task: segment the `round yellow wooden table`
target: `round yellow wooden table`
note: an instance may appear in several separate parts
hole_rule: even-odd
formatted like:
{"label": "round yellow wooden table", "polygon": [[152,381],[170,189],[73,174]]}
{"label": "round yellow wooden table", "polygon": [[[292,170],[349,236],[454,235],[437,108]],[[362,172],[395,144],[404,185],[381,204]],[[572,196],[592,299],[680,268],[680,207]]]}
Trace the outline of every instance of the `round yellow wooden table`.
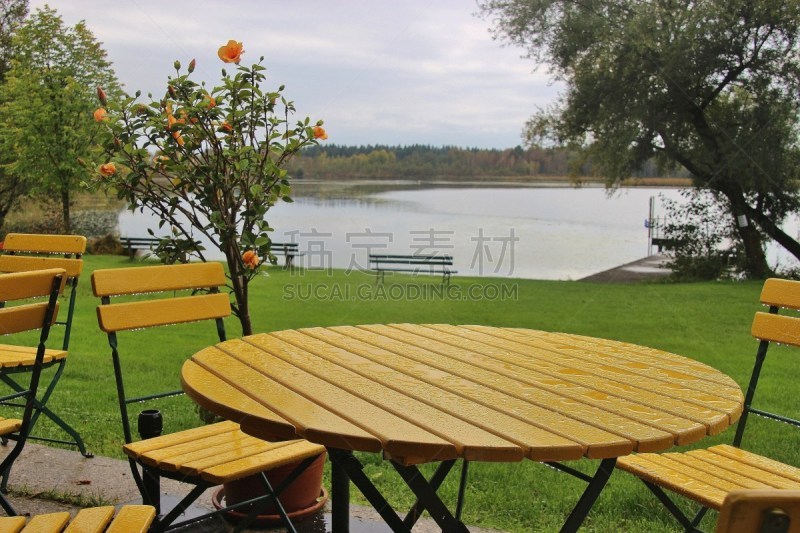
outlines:
{"label": "round yellow wooden table", "polygon": [[[302,438],[327,446],[341,485],[344,473],[363,491],[372,491],[349,465],[354,460],[353,451],[381,452],[405,478],[416,475],[416,463],[443,462],[451,466],[453,460],[514,462],[525,458],[552,463],[583,458],[602,460],[595,476],[586,476],[564,467],[590,484],[562,530],[573,531],[580,525],[611,474],[616,458],[636,452],[651,452],[691,443],[724,430],[739,418],[744,398],[735,381],[716,369],[681,356],[633,344],[569,334],[522,329],[475,326],[390,324],[287,330],[227,341],[200,351],[186,362],[181,372],[185,391],[200,405],[221,416],[239,423],[245,432],[268,439]],[[440,524],[444,530],[465,531],[434,494],[438,482],[430,481],[422,487],[410,487],[432,514],[446,513]],[[346,530],[343,516],[337,524],[337,497],[344,500],[343,489],[333,486],[334,529]],[[393,512],[384,517],[397,532],[413,518],[399,519]],[[375,495],[373,505],[385,502]]]}

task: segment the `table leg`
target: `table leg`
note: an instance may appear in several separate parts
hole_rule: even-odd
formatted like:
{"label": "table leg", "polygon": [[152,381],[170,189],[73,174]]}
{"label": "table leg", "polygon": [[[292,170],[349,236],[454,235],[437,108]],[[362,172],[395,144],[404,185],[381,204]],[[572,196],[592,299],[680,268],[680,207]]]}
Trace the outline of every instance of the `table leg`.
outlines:
{"label": "table leg", "polygon": [[[449,461],[443,461],[439,466],[431,478],[428,482],[434,491],[437,491],[451,470],[455,463],[454,459]],[[423,503],[418,499],[408,512],[403,522],[411,529],[421,516],[425,509]],[[458,511],[457,510],[456,517],[460,519]]]}
{"label": "table leg", "polygon": [[[360,491],[394,533],[411,533],[411,528],[405,524],[388,502],[364,473],[362,465],[352,452],[339,449],[327,448],[333,466],[338,466]],[[346,510],[342,508],[334,508],[333,513],[340,513],[339,517],[333,517],[332,521],[336,524],[342,524],[346,518],[342,514]],[[346,532],[348,529],[334,530],[334,533]],[[336,494],[331,496],[335,500]]]}
{"label": "table leg", "polygon": [[401,465],[392,461],[392,464],[431,516],[441,528],[443,532],[459,532],[468,533],[466,526],[454,517],[441,500],[435,490],[422,474],[417,467]]}
{"label": "table leg", "polygon": [[571,533],[577,531],[585,519],[606,484],[614,469],[617,458],[610,458],[602,460],[595,474],[591,479],[586,489],[562,528],[560,533]]}
{"label": "table leg", "polygon": [[332,498],[331,502],[332,512],[332,533],[347,533],[349,530],[349,479],[346,471],[343,465],[337,460],[333,460],[333,456],[329,448],[329,454],[332,458],[331,465],[331,484]]}

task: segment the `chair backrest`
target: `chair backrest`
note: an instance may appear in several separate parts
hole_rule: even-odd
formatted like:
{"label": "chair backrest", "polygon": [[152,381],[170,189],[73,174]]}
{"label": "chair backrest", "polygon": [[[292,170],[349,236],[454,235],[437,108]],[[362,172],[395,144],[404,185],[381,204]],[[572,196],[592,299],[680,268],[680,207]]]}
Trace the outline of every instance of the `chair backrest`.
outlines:
{"label": "chair backrest", "polygon": [[800,282],[774,278],[769,278],[764,284],[760,298],[761,303],[769,307],[769,313],[757,312],[752,323],[751,335],[760,341],[756,354],[755,362],[745,397],[742,415],[737,425],[733,444],[740,447],[749,413],[800,427],[800,421],[771,412],[754,407],[753,402],[760,375],[770,344],[775,343],[800,347],[800,316],[790,316],[778,314],[780,310],[800,310]]}
{"label": "chair backrest", "polygon": [[800,532],[800,491],[796,490],[776,489],[755,489],[753,490],[738,490],[728,493],[723,503],[717,523],[716,533],[793,533]]}
{"label": "chair backrest", "polygon": [[[219,339],[225,340],[224,318],[232,314],[228,295],[219,292],[219,287],[226,285],[226,277],[221,263],[192,263],[181,264],[99,270],[93,272],[91,278],[94,295],[101,298],[101,304],[97,309],[97,316],[100,329],[108,334],[109,343],[111,347],[124,434],[126,443],[132,442],[131,426],[127,408],[129,404],[182,394],[182,389],[155,393],[147,396],[126,397],[117,337],[117,332],[207,320],[215,320]],[[188,295],[179,297],[175,291],[185,291]],[[164,297],[162,293],[169,292],[174,294]]]}
{"label": "chair backrest", "polygon": [[53,235],[8,233],[3,243],[3,253],[0,257],[0,272],[9,273],[56,268],[60,268],[65,270],[70,289],[69,303],[64,320],[57,323],[65,326],[62,342],[62,350],[68,350],[72,324],[78,280],[82,272],[83,264],[82,256],[85,251],[87,241],[85,237],[77,235]]}
{"label": "chair backrest", "polygon": [[51,326],[57,317],[58,309],[58,297],[63,289],[66,272],[62,269],[50,269],[37,271],[0,275],[0,299],[5,302],[20,304],[4,306],[0,311],[0,335],[6,335],[40,329],[39,339],[29,388],[0,398],[4,401],[25,396],[26,400],[20,431],[25,436],[29,428],[35,398],[45,354],[46,344]]}

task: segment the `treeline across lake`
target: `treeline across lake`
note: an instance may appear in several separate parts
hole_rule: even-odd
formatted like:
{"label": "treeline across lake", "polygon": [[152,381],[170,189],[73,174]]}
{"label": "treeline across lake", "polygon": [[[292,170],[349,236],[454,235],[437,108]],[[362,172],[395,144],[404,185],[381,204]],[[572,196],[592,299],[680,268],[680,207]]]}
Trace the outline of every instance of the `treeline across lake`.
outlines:
{"label": "treeline across lake", "polygon": [[[379,145],[351,146],[325,144],[306,149],[289,164],[289,172],[294,178],[329,179],[462,179],[466,178],[481,179],[499,178],[524,180],[530,178],[562,177],[572,174],[576,154],[562,148],[531,148],[487,149],[452,147],[437,147],[426,145],[392,146]],[[662,177],[666,175],[653,163],[648,163],[634,176],[639,178]],[[591,177],[591,168],[585,165],[579,175]],[[685,174],[673,173],[665,177],[685,177]]]}

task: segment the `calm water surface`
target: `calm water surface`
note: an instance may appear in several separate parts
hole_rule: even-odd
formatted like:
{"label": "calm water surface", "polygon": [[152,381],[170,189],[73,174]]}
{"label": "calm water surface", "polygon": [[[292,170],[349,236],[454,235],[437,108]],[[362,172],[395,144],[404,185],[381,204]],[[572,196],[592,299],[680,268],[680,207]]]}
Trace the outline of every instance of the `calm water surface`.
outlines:
{"label": "calm water surface", "polygon": [[[309,268],[337,268],[366,269],[368,253],[425,254],[451,254],[459,274],[540,279],[577,279],[647,256],[649,251],[644,221],[648,216],[650,197],[662,195],[674,199],[680,198],[678,189],[627,188],[610,195],[601,187],[572,188],[568,187],[494,187],[464,188],[444,186],[437,188],[372,191],[352,197],[316,193],[305,196],[301,187],[291,204],[282,203],[272,208],[267,216],[274,229],[273,242],[296,241],[305,255],[300,263]],[[147,226],[157,231],[158,220],[149,215],[125,211],[120,216],[120,233],[124,236],[145,236]]]}

